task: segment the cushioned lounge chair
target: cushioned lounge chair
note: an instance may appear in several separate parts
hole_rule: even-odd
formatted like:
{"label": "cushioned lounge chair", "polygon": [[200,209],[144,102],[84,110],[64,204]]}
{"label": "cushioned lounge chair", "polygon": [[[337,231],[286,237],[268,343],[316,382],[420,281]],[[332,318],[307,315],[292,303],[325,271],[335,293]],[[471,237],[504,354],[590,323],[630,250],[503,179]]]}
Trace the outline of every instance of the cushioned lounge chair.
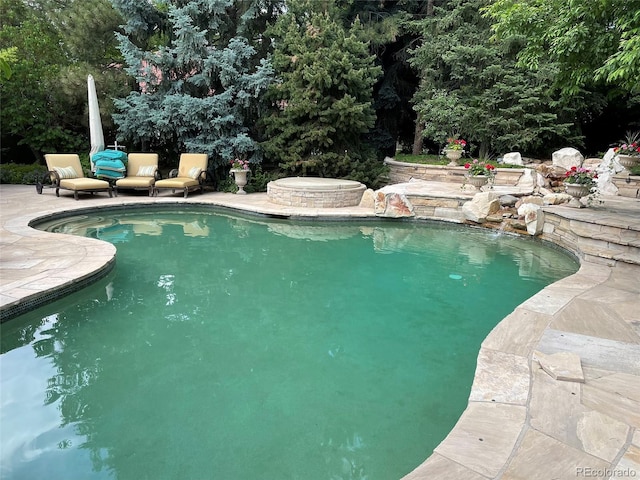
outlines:
{"label": "cushioned lounge chair", "polygon": [[161,178],[158,169],[158,154],[154,153],[128,153],[127,173],[126,177],[119,179],[115,182],[115,188],[116,192],[120,189],[145,189],[149,191],[149,196],[153,196],[153,190],[155,182]]}
{"label": "cushioned lounge chair", "polygon": [[[112,197],[112,188],[108,181],[85,177],[78,154],[46,154],[45,159],[49,170],[45,177],[49,179],[52,187],[56,189],[56,196],[59,197],[59,190],[61,189],[73,191],[74,197],[77,201],[79,193],[92,193],[105,191]],[[36,188],[38,193],[41,194],[43,189],[43,183],[37,183]]]}
{"label": "cushioned lounge chair", "polygon": [[157,195],[160,189],[170,189],[175,193],[176,190],[182,190],[184,194],[184,198],[187,198],[189,192],[198,189],[202,192],[208,163],[208,155],[197,153],[182,153],[180,159],[178,169],[171,170],[169,178],[156,181],[154,188],[154,194]]}

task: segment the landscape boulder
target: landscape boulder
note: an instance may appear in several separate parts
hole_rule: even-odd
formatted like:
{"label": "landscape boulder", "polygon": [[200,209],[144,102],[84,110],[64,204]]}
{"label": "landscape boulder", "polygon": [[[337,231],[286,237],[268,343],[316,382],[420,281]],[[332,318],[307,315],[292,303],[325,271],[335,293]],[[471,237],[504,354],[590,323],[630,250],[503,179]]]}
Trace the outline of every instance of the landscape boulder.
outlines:
{"label": "landscape boulder", "polygon": [[523,203],[518,209],[518,214],[524,218],[528,234],[534,236],[538,235],[543,232],[544,220],[544,213],[541,207],[533,203]]}
{"label": "landscape boulder", "polygon": [[393,190],[391,185],[378,190],[375,194],[374,209],[376,216],[391,218],[413,217],[415,215],[413,206],[406,196],[406,195]]}
{"label": "landscape boulder", "polygon": [[494,214],[500,210],[500,202],[497,194],[493,192],[480,192],[475,195],[472,200],[463,204],[462,208],[462,212],[465,218],[476,223],[485,223],[487,216]]}
{"label": "landscape boulder", "polygon": [[511,153],[506,153],[503,157],[503,162],[504,164],[515,165],[520,165],[520,166],[524,165],[524,163],[521,154],[518,152],[509,152]]}
{"label": "landscape boulder", "polygon": [[584,158],[582,154],[575,148],[567,147],[552,153],[552,165],[561,167],[566,170],[570,170],[572,166],[578,167],[582,165]]}

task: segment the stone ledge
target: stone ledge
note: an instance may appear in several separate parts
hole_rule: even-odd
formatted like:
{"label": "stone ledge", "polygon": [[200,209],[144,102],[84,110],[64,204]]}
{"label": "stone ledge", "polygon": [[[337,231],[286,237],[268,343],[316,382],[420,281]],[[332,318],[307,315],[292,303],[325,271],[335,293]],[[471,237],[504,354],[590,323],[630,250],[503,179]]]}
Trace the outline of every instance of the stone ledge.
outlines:
{"label": "stone ledge", "polygon": [[[387,157],[384,163],[390,167],[389,178],[391,184],[408,182],[412,179],[429,181],[433,182],[456,183],[461,184],[466,171],[463,166],[433,165],[403,162]],[[497,168],[496,172],[495,185],[506,186],[516,186],[521,180],[526,170],[531,170],[524,168]]]}

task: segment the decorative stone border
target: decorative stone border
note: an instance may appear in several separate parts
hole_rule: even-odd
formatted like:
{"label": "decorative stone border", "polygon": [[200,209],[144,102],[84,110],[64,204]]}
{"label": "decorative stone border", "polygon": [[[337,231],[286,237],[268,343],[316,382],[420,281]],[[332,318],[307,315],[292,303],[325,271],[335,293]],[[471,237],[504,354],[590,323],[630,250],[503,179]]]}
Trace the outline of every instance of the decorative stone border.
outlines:
{"label": "decorative stone border", "polygon": [[350,180],[334,179],[311,177],[288,177],[269,182],[267,186],[267,195],[270,201],[277,204],[295,207],[318,208],[339,208],[359,205],[366,187],[363,183]]}
{"label": "decorative stone border", "polygon": [[[403,162],[397,161],[391,158],[387,157],[384,162],[390,168],[389,177],[389,184],[395,184],[408,182],[412,179],[417,179],[436,182],[440,182],[462,184],[466,170],[462,166],[454,167],[446,165],[432,165]],[[531,176],[532,169],[522,168],[497,168],[494,185],[509,186],[517,186],[526,180],[527,175]]]}

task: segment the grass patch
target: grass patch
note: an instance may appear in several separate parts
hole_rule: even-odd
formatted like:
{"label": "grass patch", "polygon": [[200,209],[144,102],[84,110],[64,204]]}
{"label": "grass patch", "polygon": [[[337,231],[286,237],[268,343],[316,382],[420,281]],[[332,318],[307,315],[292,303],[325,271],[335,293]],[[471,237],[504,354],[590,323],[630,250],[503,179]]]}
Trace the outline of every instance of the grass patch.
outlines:
{"label": "grass patch", "polygon": [[397,155],[393,158],[397,161],[401,162],[421,164],[440,165],[447,165],[450,161],[449,159],[443,156],[433,155],[428,155],[396,154]]}
{"label": "grass patch", "polygon": [[[394,158],[394,160],[401,162],[430,165],[447,165],[451,162],[447,157],[435,155],[423,155],[401,154],[397,154]],[[528,168],[518,165],[504,164],[500,164],[495,160],[488,160],[484,162],[492,165],[497,168],[513,168],[517,169]],[[465,163],[473,161],[471,159],[463,157],[457,162],[459,166],[464,166]]]}

